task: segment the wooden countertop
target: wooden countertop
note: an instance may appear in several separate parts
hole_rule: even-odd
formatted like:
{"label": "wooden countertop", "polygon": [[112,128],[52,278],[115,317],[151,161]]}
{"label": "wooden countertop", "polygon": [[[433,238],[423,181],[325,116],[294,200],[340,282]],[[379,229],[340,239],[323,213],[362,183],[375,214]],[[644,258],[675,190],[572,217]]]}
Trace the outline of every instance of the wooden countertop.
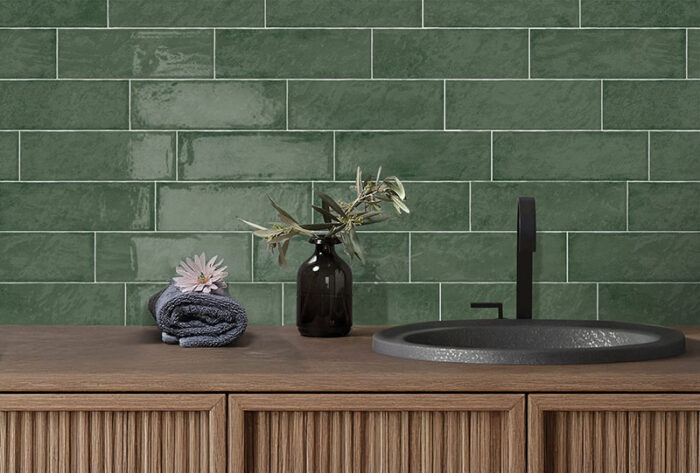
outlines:
{"label": "wooden countertop", "polygon": [[700,392],[700,327],[683,329],[687,336],[687,352],[681,356],[663,360],[629,363],[557,366],[498,366],[424,362],[395,358],[372,353],[371,336],[377,327],[354,328],[352,336],[338,339],[303,338],[298,335],[295,327],[250,327],[237,346],[212,349],[187,349],[161,344],[159,331],[152,327],[58,327],[2,326],[0,330],[0,392],[369,392]]}

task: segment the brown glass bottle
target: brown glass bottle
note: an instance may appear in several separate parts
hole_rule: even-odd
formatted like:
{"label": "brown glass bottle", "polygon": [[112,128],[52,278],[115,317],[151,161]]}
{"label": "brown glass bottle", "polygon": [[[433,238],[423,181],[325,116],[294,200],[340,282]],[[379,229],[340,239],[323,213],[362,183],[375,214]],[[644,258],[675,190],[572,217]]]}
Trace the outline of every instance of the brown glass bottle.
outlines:
{"label": "brown glass bottle", "polygon": [[308,241],[316,246],[312,256],[301,265],[297,274],[297,326],[302,336],[325,337],[334,337],[348,335],[352,325],[352,273],[349,266],[335,251],[335,245],[341,242],[335,238],[328,239],[313,237]]}

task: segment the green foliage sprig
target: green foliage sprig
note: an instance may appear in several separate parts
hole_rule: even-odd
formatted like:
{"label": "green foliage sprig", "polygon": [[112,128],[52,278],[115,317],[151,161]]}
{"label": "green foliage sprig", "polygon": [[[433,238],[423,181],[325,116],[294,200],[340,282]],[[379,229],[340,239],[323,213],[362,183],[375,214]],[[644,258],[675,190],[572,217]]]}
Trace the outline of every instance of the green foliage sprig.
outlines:
{"label": "green foliage sprig", "polygon": [[356,198],[351,202],[343,202],[317,190],[316,193],[321,201],[321,206],[312,205],[313,210],[321,214],[324,222],[315,224],[301,224],[295,218],[282,208],[268,195],[269,200],[277,212],[280,222],[271,222],[269,228],[241,219],[246,224],[256,229],[253,234],[266,240],[271,251],[278,250],[278,260],[280,265],[286,265],[286,255],[290,240],[299,235],[322,238],[338,238],[351,259],[356,257],[364,263],[364,252],[356,231],[357,227],[378,223],[394,217],[386,214],[382,210],[383,203],[391,203],[399,217],[402,213],[411,213],[405,203],[406,196],[404,186],[396,176],[390,176],[380,180],[381,170],[380,166],[376,178],[369,176],[363,180],[361,170],[358,166],[355,184],[349,187],[356,191]]}

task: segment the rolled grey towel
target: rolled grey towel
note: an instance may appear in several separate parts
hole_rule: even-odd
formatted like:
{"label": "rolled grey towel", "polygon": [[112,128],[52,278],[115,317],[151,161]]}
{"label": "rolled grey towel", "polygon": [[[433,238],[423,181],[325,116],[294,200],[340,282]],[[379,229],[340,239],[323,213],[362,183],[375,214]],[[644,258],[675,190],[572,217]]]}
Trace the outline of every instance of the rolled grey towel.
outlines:
{"label": "rolled grey towel", "polygon": [[149,308],[162,332],[162,340],[166,343],[178,344],[182,347],[214,347],[228,345],[240,337],[247,327],[247,316],[244,308],[224,291],[220,291],[216,294],[206,294],[199,292],[182,293],[171,280],[170,286],[154,295],[149,302]]}

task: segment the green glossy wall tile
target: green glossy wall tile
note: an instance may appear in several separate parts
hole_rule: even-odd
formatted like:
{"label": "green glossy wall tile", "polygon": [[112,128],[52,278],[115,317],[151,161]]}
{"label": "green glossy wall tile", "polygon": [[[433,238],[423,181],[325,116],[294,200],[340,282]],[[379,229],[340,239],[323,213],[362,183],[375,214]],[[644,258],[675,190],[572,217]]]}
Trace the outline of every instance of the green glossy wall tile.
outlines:
{"label": "green glossy wall tile", "polygon": [[59,77],[92,78],[111,77],[115,78],[212,77],[213,71],[213,31],[209,30],[61,30],[59,34]]}
{"label": "green glossy wall tile", "polygon": [[[391,205],[385,205],[385,210],[391,215],[397,215],[393,219],[367,227],[366,230],[401,230],[424,231],[436,230],[445,231],[460,231],[469,229],[469,183],[404,183],[407,197],[406,204],[410,210],[410,214],[403,214],[399,217]],[[354,190],[348,189],[353,183],[317,183],[314,188],[332,196],[337,200],[350,201],[356,195]],[[317,205],[320,205],[320,199],[316,197]],[[318,221],[320,216],[316,215]]]}
{"label": "green glossy wall tile", "polygon": [[438,81],[296,81],[289,84],[289,128],[294,129],[358,129],[362,130],[383,129],[443,129],[443,83]]}
{"label": "green glossy wall tile", "polygon": [[217,77],[262,78],[311,78],[315,77],[334,78],[369,78],[371,66],[370,30],[261,30],[217,30],[216,47],[216,65]]}
{"label": "green glossy wall tile", "polygon": [[[391,325],[439,320],[439,284],[373,284],[354,284],[353,289],[353,325]],[[294,284],[285,284],[285,325],[296,325],[296,289]]]}
{"label": "green glossy wall tile", "polygon": [[449,180],[490,179],[490,133],[450,132],[423,132],[419,133],[403,132],[359,133],[336,133],[336,178],[340,180],[351,180],[355,178],[357,165],[364,171],[375,175],[380,165],[384,176],[397,175],[403,180]]}
{"label": "green glossy wall tile", "polygon": [[569,269],[571,281],[596,281],[611,282],[618,281],[629,282],[700,281],[700,233],[630,233],[628,234],[570,234],[569,253]]}
{"label": "green glossy wall tile", "polygon": [[618,0],[614,1],[602,0],[582,0],[581,6],[582,26],[609,26],[613,27],[638,26],[666,27],[683,26],[700,26],[700,6],[697,2],[685,0],[667,0],[662,3],[652,0]]}
{"label": "green glossy wall tile", "polygon": [[214,256],[223,258],[229,274],[227,281],[251,281],[251,239],[247,233],[227,234],[218,233],[214,234],[143,233],[133,234],[126,233],[110,234],[97,234],[96,261],[96,276],[98,281],[130,282],[135,281],[168,281],[177,275],[175,271],[180,262],[204,251],[210,259]]}
{"label": "green glossy wall tile", "polygon": [[668,230],[691,231],[700,230],[700,206],[696,205],[700,192],[700,183],[629,183],[629,230]]}
{"label": "green glossy wall tile", "polygon": [[446,121],[446,129],[600,129],[600,83],[591,81],[448,81],[446,87],[447,94]]}
{"label": "green glossy wall tile", "polygon": [[76,132],[72,133],[58,132],[53,133],[31,132],[22,134],[22,179],[27,180],[138,180],[175,179],[175,133],[107,132]]}
{"label": "green glossy wall tile", "polygon": [[685,78],[685,30],[610,30],[531,30],[531,77],[564,78]]}
{"label": "green glossy wall tile", "polygon": [[346,26],[421,26],[421,2],[417,0],[357,0],[350,2],[343,0],[268,0],[266,4],[267,18],[267,26],[329,26],[333,27]]}
{"label": "green glossy wall tile", "polygon": [[688,32],[688,77],[695,78],[700,78],[700,30],[696,29],[690,29]]}
{"label": "green glossy wall tile", "polygon": [[125,325],[150,326],[156,326],[155,321],[148,308],[149,299],[155,294],[160,291],[166,286],[165,282],[150,284],[126,284],[126,294]]}
{"label": "green glossy wall tile", "polygon": [[458,30],[375,30],[374,35],[374,76],[392,78],[499,78],[503,77],[518,78],[526,78],[528,73],[527,55],[528,39],[527,30]]}
{"label": "green glossy wall tile", "polygon": [[5,282],[22,281],[26,282],[55,281],[73,282],[78,281],[93,281],[93,235],[88,233],[78,234],[66,234],[10,233],[0,235],[0,252],[3,256],[3,263],[0,267],[0,280]]}
{"label": "green glossy wall tile", "polygon": [[700,133],[650,133],[650,178],[654,180],[700,180],[700,144]]}
{"label": "green glossy wall tile", "polygon": [[[429,281],[498,282],[515,281],[516,259],[516,245],[517,241],[515,233],[466,233],[462,234],[412,234],[412,281]],[[537,250],[534,256],[534,280],[547,282],[562,281],[566,280],[566,247],[565,234],[546,234],[538,233],[537,238]]]}
{"label": "green glossy wall tile", "polygon": [[48,27],[55,26],[106,26],[107,22],[106,2],[101,0],[69,0],[44,2],[40,1],[28,2],[24,0],[4,0],[0,6],[0,26]]}
{"label": "green glossy wall tile", "polygon": [[264,21],[264,3],[256,0],[185,0],[174,2],[166,0],[111,0],[109,4],[110,10],[110,26],[117,26],[258,26],[262,26]]}
{"label": "green glossy wall tile", "polygon": [[494,133],[493,144],[493,171],[495,180],[596,180],[619,179],[647,179],[647,133],[564,132],[550,133],[531,132],[520,133]]}
{"label": "green glossy wall tile", "polygon": [[56,31],[52,30],[0,30],[0,78],[55,78]]}
{"label": "green glossy wall tile", "polygon": [[517,197],[528,196],[536,198],[537,212],[537,230],[624,230],[626,224],[625,183],[581,182],[552,183],[532,182],[530,183],[473,183],[471,201],[473,230],[517,230]]}
{"label": "green glossy wall tile", "polygon": [[617,320],[636,323],[645,323],[665,325],[685,326],[700,325],[700,284],[600,284],[600,320]]}
{"label": "green glossy wall tile", "polygon": [[171,231],[184,230],[202,231],[213,230],[253,230],[238,219],[238,217],[264,225],[271,221],[278,221],[277,215],[266,196],[267,194],[302,222],[310,220],[311,185],[304,183],[275,183],[271,184],[243,183],[210,183],[205,184],[163,184],[158,186],[158,229]]}
{"label": "green glossy wall tile", "polygon": [[102,184],[84,183],[1,183],[0,188],[0,230],[80,230],[84,231],[103,230],[146,230],[153,229],[153,184],[142,183],[106,183]]}
{"label": "green glossy wall tile", "polygon": [[0,116],[0,129],[101,129],[124,128],[128,127],[128,83],[124,81],[13,81],[0,83],[0,102],[3,112]]}
{"label": "green glossy wall tile", "polygon": [[[503,315],[507,318],[515,318],[516,298],[516,288],[514,283],[504,283],[500,284],[443,284],[441,297],[442,303],[442,320],[479,319],[491,319],[496,318],[498,313],[497,309],[477,309],[469,307],[472,302],[503,302]],[[592,284],[533,284],[533,318],[562,319],[596,319],[596,286]]]}
{"label": "green glossy wall tile", "polygon": [[297,132],[225,133],[193,133],[180,133],[179,154],[180,171],[179,177],[186,180],[207,179],[240,179],[253,180],[258,179],[291,180],[302,179],[333,179],[333,133]]}
{"label": "green glossy wall tile", "polygon": [[132,127],[145,129],[181,128],[228,129],[282,129],[285,123],[285,84],[281,81],[244,81],[240,82],[190,81],[137,81],[132,83]]}
{"label": "green glossy wall tile", "polygon": [[[351,261],[344,252],[342,245],[336,247],[337,254],[346,260],[351,266],[354,281],[367,282],[395,282],[408,281],[409,268],[408,261],[409,252],[408,248],[409,237],[407,233],[365,233],[359,236],[367,257],[364,264],[356,259]],[[254,281],[282,281],[291,282],[295,281],[299,265],[313,254],[314,248],[305,238],[299,237],[294,239],[290,245],[287,255],[288,266],[279,266],[276,251],[274,255],[267,249],[267,244],[263,239],[256,238],[254,260]]]}
{"label": "green glossy wall tile", "polygon": [[578,3],[574,0],[541,0],[525,2],[518,0],[502,0],[498,2],[494,2],[487,0],[425,0],[425,26],[571,26],[578,26]]}
{"label": "green glossy wall tile", "polygon": [[700,82],[696,81],[605,81],[603,88],[604,127],[614,129],[700,129]]}
{"label": "green glossy wall tile", "polygon": [[124,317],[124,293],[123,284],[0,284],[0,300],[4,301],[0,306],[0,319],[3,324],[34,325],[122,325]]}
{"label": "green glossy wall tile", "polygon": [[0,180],[10,180],[17,179],[18,175],[18,134],[8,132],[6,133],[0,133]]}

